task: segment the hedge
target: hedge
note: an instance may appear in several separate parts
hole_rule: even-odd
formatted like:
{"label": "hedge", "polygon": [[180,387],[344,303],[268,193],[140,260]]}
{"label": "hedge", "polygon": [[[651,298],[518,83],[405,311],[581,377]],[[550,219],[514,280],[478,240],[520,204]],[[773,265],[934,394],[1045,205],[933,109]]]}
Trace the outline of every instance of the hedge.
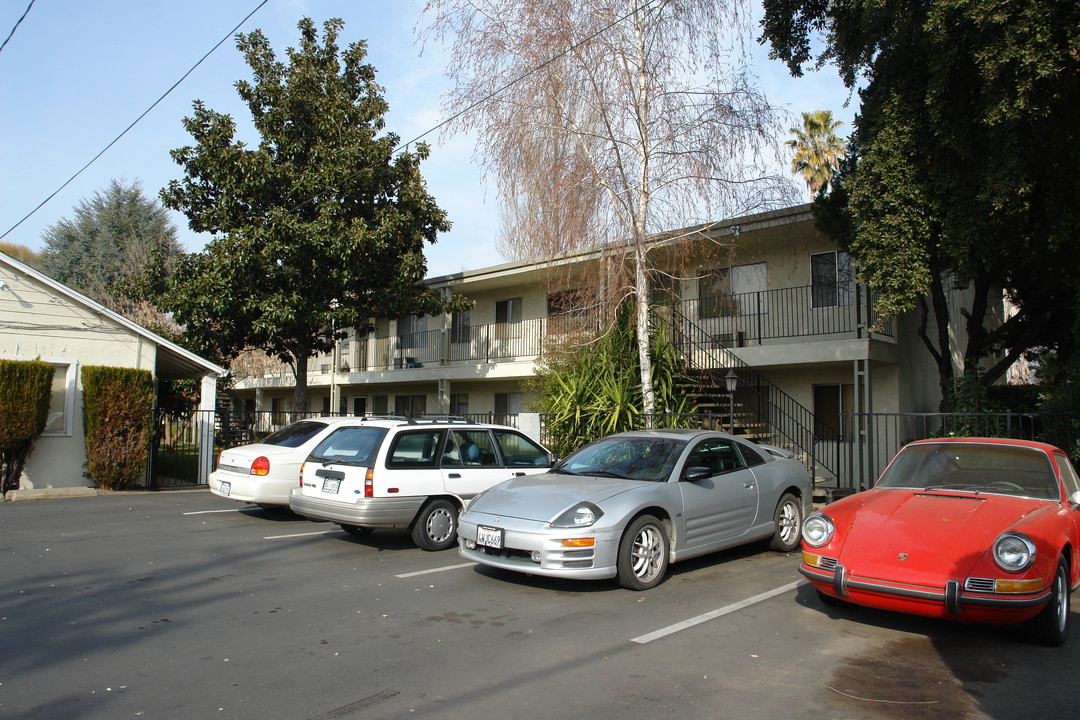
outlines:
{"label": "hedge", "polygon": [[2,466],[2,492],[18,488],[19,480],[34,443],[44,430],[47,422],[54,368],[50,363],[39,361],[24,361],[0,360],[0,462]]}
{"label": "hedge", "polygon": [[85,366],[82,370],[83,398],[83,413],[88,475],[99,489],[122,490],[136,487],[145,474],[152,430],[152,409],[154,390],[153,374],[145,370],[99,366]]}

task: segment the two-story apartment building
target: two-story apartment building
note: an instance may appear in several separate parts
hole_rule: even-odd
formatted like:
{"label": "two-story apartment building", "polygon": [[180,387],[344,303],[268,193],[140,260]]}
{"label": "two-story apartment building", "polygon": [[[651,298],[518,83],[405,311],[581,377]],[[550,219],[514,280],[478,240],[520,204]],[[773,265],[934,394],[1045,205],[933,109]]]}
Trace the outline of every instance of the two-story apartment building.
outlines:
{"label": "two-story apartment building", "polygon": [[[718,425],[752,433],[815,459],[818,475],[832,474],[836,442],[848,431],[840,422],[843,411],[934,412],[938,406],[937,372],[916,333],[916,319],[902,317],[872,332],[871,304],[864,288],[856,284],[849,257],[815,228],[810,205],[741,217],[701,229],[705,240],[696,239],[692,228],[660,243],[700,242],[711,251],[677,253],[679,265],[658,281],[653,305],[697,378],[703,406],[711,409]],[[582,319],[567,299],[588,291],[590,274],[576,271],[597,260],[599,253],[583,253],[555,261],[506,263],[427,280],[442,293],[467,296],[476,302],[472,310],[443,317],[377,319],[375,332],[365,337],[350,335],[331,355],[311,361],[309,409],[356,414],[461,414],[505,421],[521,411],[531,397],[523,384],[533,376],[547,339],[564,331],[567,322]],[[282,422],[292,400],[292,376],[284,370],[261,377],[236,377],[235,388],[247,411],[274,411]],[[736,384],[731,394],[723,379]]]}

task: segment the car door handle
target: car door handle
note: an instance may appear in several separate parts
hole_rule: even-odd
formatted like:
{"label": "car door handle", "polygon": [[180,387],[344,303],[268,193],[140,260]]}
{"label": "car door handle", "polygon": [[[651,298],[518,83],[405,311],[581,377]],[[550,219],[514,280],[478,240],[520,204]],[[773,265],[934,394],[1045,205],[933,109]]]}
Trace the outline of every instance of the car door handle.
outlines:
{"label": "car door handle", "polygon": [[449,473],[447,478],[454,479],[460,479],[461,477],[460,473]]}
{"label": "car door handle", "polygon": [[751,481],[749,482],[744,483],[744,488],[749,489],[753,489],[755,486],[755,482]]}
{"label": "car door handle", "polygon": [[522,477],[526,475],[526,473],[522,472],[515,472],[512,474],[516,477]]}

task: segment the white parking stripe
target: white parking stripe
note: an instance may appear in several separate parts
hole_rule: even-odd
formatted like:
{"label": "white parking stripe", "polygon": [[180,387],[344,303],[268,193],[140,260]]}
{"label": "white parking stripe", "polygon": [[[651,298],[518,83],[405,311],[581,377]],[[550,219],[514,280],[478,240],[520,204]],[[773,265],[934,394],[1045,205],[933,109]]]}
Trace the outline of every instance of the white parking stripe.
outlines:
{"label": "white parking stripe", "polygon": [[238,512],[243,508],[237,508],[233,509],[224,509],[212,510],[196,511],[181,513],[186,516],[189,515],[199,515],[204,514],[223,513]]}
{"label": "white parking stripe", "polygon": [[263,539],[278,539],[322,535],[340,532],[337,528],[333,530],[319,531],[313,532],[299,533],[282,535],[268,536],[264,536]]}
{"label": "white parking stripe", "polygon": [[806,584],[808,580],[799,580],[769,591],[753,596],[744,600],[661,629],[632,639],[632,642],[643,644],[659,639],[710,620],[736,611],[795,589],[801,585]]}
{"label": "white parking stripe", "polygon": [[396,578],[402,579],[441,572],[469,567],[476,565],[477,564],[473,562],[454,565],[408,573],[395,575]]}

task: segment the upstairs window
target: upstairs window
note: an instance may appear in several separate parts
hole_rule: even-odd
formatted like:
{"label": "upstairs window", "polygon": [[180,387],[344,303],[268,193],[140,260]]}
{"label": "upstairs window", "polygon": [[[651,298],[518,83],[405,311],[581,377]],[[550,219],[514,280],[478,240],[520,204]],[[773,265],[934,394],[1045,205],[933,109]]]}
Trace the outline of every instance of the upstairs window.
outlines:
{"label": "upstairs window", "polygon": [[810,255],[812,307],[817,308],[827,307],[848,306],[852,305],[854,276],[850,255],[845,252],[831,251],[823,253],[818,253]]}

